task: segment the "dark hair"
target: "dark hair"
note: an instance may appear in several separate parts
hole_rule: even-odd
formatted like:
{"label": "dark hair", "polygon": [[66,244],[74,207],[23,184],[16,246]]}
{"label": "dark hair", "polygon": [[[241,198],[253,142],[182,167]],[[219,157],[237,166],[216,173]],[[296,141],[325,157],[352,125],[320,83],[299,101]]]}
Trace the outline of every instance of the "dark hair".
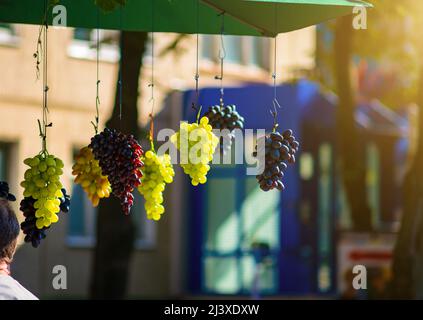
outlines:
{"label": "dark hair", "polygon": [[0,200],[0,260],[2,260],[9,264],[11,263],[16,248],[18,235],[19,235],[20,229],[19,223],[16,216],[14,212],[10,206],[7,200]]}

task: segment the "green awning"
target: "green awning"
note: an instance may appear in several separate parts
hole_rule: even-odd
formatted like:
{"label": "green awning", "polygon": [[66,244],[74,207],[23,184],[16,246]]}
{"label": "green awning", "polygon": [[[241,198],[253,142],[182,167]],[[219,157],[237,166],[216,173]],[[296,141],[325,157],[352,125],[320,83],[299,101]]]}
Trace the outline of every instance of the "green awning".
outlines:
{"label": "green awning", "polygon": [[[197,26],[197,0],[127,0],[126,6],[122,9],[117,9],[110,13],[100,12],[98,20],[98,10],[93,0],[60,0],[60,4],[64,5],[67,10],[67,27],[96,28],[121,30],[142,31],[167,32],[186,33],[219,34],[221,30],[221,19],[218,13],[225,12],[225,34],[261,36],[275,36],[276,34],[299,29],[341,16],[351,14],[354,6],[372,7],[368,3],[358,0],[200,0],[199,9],[199,26]],[[45,0],[0,0],[0,21],[6,23],[41,24],[43,17]],[[49,22],[52,23],[52,14],[48,14]],[[277,13],[277,24],[275,27],[275,9]],[[154,11],[151,7],[154,2]],[[151,22],[154,15],[154,23]]]}

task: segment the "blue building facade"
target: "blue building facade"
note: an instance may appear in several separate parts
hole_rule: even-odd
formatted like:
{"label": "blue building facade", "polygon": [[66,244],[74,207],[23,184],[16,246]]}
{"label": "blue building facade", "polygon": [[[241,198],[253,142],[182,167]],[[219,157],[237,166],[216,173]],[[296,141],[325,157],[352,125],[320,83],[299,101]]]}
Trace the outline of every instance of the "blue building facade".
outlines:
{"label": "blue building facade", "polygon": [[[187,286],[189,293],[200,294],[249,295],[259,287],[261,295],[337,295],[337,238],[341,230],[348,230],[351,224],[346,201],[335,165],[336,143],[335,123],[336,97],[322,93],[318,84],[306,81],[294,83],[277,87],[278,99],[282,106],[277,115],[281,130],[291,128],[301,144],[300,154],[296,165],[288,168],[285,177],[286,190],[282,192],[273,191],[265,193],[258,188],[255,177],[246,175],[246,165],[215,165],[209,173],[207,184],[194,188],[186,181],[188,212],[188,267]],[[374,102],[357,106],[356,124],[369,143],[363,144],[363,158],[368,170],[368,192],[375,230],[393,221],[392,210],[399,205],[394,169],[392,162],[405,153],[403,131],[403,120],[378,103]],[[250,85],[240,88],[225,88],[225,104],[236,104],[238,112],[244,116],[246,129],[272,129],[272,118],[269,112],[273,95],[273,88],[266,85]],[[219,103],[220,91],[215,88],[201,89],[199,102],[204,108]],[[190,108],[196,93],[187,90],[182,96],[183,120],[195,121],[195,111]],[[269,255],[258,271],[256,267],[254,243],[265,243],[269,248]],[[247,140],[254,141],[252,137],[245,136]]]}

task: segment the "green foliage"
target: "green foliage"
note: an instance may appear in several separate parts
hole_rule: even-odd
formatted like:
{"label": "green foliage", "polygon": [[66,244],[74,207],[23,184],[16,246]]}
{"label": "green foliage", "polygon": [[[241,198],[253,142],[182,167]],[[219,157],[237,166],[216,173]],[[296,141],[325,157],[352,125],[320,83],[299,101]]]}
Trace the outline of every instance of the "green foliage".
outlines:
{"label": "green foliage", "polygon": [[[383,93],[379,98],[386,104],[394,107],[415,101],[419,77],[418,73],[422,62],[420,57],[423,53],[423,44],[419,38],[420,32],[423,27],[423,0],[403,0],[399,1],[371,0],[375,7],[367,11],[367,30],[353,30],[353,51],[354,61],[356,65],[365,60],[372,65],[377,65],[381,70],[389,72],[395,77],[396,85]],[[332,46],[324,45],[323,36],[327,38],[328,31],[333,34],[335,26],[335,22],[330,22],[321,26],[317,52],[318,68],[316,79],[323,83],[327,88],[334,89],[333,70],[334,53]]]}
{"label": "green foliage", "polygon": [[119,6],[123,6],[126,5],[126,0],[95,0],[95,4],[100,7],[103,11],[108,12],[110,12],[114,10]]}

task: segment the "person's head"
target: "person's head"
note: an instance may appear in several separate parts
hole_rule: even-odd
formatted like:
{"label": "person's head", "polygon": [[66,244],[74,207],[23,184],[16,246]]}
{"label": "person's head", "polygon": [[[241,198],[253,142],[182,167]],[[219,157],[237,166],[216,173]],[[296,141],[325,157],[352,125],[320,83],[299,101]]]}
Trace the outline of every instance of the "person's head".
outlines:
{"label": "person's head", "polygon": [[18,234],[19,236],[20,228],[19,223],[16,216],[14,212],[10,206],[7,200],[0,199],[0,262],[4,262],[10,264],[13,258],[16,249]]}

